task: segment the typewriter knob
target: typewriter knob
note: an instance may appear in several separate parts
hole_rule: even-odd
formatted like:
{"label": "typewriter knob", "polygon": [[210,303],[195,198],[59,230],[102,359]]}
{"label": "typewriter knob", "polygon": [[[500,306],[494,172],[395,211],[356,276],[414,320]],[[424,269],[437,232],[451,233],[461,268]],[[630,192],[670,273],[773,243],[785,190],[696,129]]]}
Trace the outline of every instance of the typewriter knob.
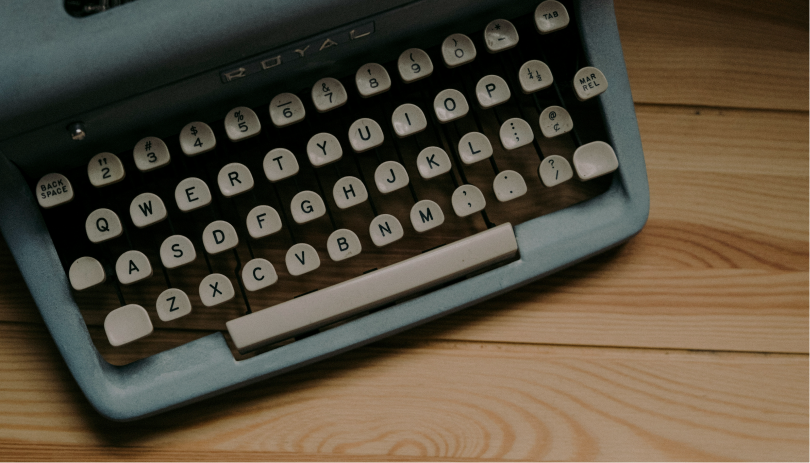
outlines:
{"label": "typewriter knob", "polygon": [[70,135],[73,140],[79,141],[83,140],[86,136],[85,128],[83,122],[75,122],[68,125],[67,130],[69,131]]}

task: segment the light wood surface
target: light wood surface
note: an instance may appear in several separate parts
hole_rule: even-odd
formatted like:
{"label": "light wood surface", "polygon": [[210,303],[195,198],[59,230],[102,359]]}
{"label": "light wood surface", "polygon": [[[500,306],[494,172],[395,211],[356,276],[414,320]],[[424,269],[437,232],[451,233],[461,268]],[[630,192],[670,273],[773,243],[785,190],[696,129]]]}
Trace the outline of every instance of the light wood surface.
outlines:
{"label": "light wood surface", "polygon": [[[808,460],[808,6],[806,2],[658,1],[616,0],[616,9],[646,158],[651,197],[650,220],[642,232],[624,246],[524,288],[373,345],[271,380],[188,407],[132,424],[113,424],[99,417],[81,395],[46,332],[4,244],[0,252],[0,460],[381,460],[385,459],[492,460]],[[150,348],[202,334],[194,330],[164,330],[147,339]],[[92,336],[103,337],[100,327],[91,326]]]}

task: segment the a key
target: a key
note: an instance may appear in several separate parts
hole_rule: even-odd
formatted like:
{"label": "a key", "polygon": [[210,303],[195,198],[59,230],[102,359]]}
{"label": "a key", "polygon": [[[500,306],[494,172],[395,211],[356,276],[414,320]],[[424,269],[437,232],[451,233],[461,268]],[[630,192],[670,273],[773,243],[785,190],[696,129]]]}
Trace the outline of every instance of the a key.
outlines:
{"label": "a key", "polygon": [[486,201],[480,189],[473,185],[467,184],[458,187],[454,192],[451,199],[452,204],[455,214],[459,217],[465,217],[482,210],[486,207]]}
{"label": "a key", "polygon": [[384,67],[376,63],[370,63],[361,67],[357,72],[355,76],[355,82],[361,97],[366,98],[382,93],[390,89],[391,83],[390,77]]}
{"label": "a key", "polygon": [[204,228],[202,239],[206,252],[213,255],[219,253],[235,248],[239,244],[239,239],[235,229],[230,223],[222,220],[218,220],[211,223]]}
{"label": "a key", "polygon": [[282,93],[273,98],[269,106],[269,111],[272,123],[278,128],[285,127],[294,124],[303,120],[305,116],[305,109],[303,104],[299,97],[291,93]]}
{"label": "a key", "polygon": [[222,194],[226,197],[232,197],[250,190],[254,187],[254,180],[251,172],[246,166],[240,163],[231,163],[224,166],[219,172],[217,178],[217,183]]}
{"label": "a key", "polygon": [[38,182],[36,187],[37,199],[39,204],[42,208],[47,209],[66,203],[72,200],[74,196],[73,188],[68,179],[64,175],[57,173],[51,173],[42,177]]}
{"label": "a key", "polygon": [[117,259],[115,267],[117,277],[120,283],[124,285],[128,285],[143,280],[152,276],[153,272],[151,265],[146,255],[139,251],[135,250],[131,250],[124,253]]}
{"label": "a key", "polygon": [[574,153],[573,159],[574,167],[579,178],[584,181],[588,180],[608,174],[614,171],[618,168],[618,161],[615,153],[612,147],[606,143],[601,141],[596,141],[580,146]]}
{"label": "a key", "polygon": [[493,182],[493,190],[497,199],[501,202],[506,202],[526,194],[527,188],[525,181],[519,173],[511,170],[507,170],[499,173],[495,178]]}
{"label": "a key", "polygon": [[261,132],[261,124],[258,117],[252,109],[242,106],[230,110],[224,120],[224,125],[228,138],[235,143],[257,135]]}
{"label": "a key", "polygon": [[104,208],[100,208],[91,213],[86,220],[85,229],[89,240],[94,243],[100,243],[120,236],[123,232],[123,227],[117,214],[112,210]]}
{"label": "a key", "polygon": [[427,127],[427,120],[424,114],[420,108],[414,104],[406,103],[395,109],[392,115],[392,125],[397,136],[401,138],[421,132]]}
{"label": "a key", "polygon": [[417,48],[412,48],[405,51],[399,56],[398,63],[398,69],[400,76],[405,83],[411,83],[431,75],[433,71],[433,64],[426,52]]}
{"label": "a key", "polygon": [[435,97],[433,107],[439,122],[446,123],[464,117],[469,111],[469,106],[463,94],[457,90],[453,89],[447,89],[442,91]]}
{"label": "a key", "polygon": [[541,131],[546,138],[552,138],[570,131],[573,129],[573,121],[568,111],[560,106],[550,106],[543,110],[539,118],[539,124]]}
{"label": "a key", "polygon": [[364,202],[368,199],[368,193],[366,188],[362,181],[355,177],[347,176],[338,180],[333,187],[333,197],[336,204],[340,209],[346,209]]}
{"label": "a key", "polygon": [[179,140],[181,149],[186,156],[195,156],[213,150],[216,146],[216,138],[212,129],[205,123],[197,121],[188,124],[180,131]]}
{"label": "a key", "polygon": [[139,228],[143,228],[162,221],[167,218],[167,210],[161,198],[152,193],[147,192],[139,195],[134,198],[130,205],[129,212],[134,225]]}
{"label": "a key", "polygon": [[178,208],[183,212],[188,212],[208,205],[212,202],[212,197],[209,189],[206,183],[201,179],[192,177],[182,180],[177,186],[175,190],[175,198]]}
{"label": "a key", "polygon": [[504,122],[501,127],[499,132],[499,136],[502,146],[507,150],[513,150],[531,143],[534,139],[534,134],[529,124],[525,120],[518,118],[511,118]]}
{"label": "a key", "polygon": [[373,243],[378,247],[382,247],[392,243],[400,239],[404,236],[404,230],[398,219],[392,215],[388,214],[381,214],[374,218],[370,224],[369,229],[369,233]]}
{"label": "a key", "polygon": [[535,25],[540,34],[547,34],[565,28],[569,22],[569,16],[566,7],[558,1],[554,0],[546,0],[539,4],[534,13]]}
{"label": "a key", "polygon": [[71,265],[68,273],[70,282],[73,289],[79,291],[104,283],[106,280],[106,274],[100,262],[93,257],[85,256],[75,260]]}
{"label": "a key", "polygon": [[206,307],[211,307],[229,301],[235,297],[235,292],[232,283],[225,275],[215,273],[207,276],[202,280],[199,286],[199,293],[201,301]]}
{"label": "a key", "polygon": [[594,67],[584,67],[575,74],[573,81],[573,86],[576,92],[577,98],[581,101],[585,101],[601,94],[608,88],[608,82],[602,71]]}
{"label": "a key", "polygon": [[451,162],[449,157],[443,149],[435,146],[431,146],[422,150],[417,157],[417,167],[420,174],[423,178],[428,179],[436,177],[450,171],[451,167]]}
{"label": "a key", "polygon": [[480,79],[476,86],[476,96],[479,103],[484,109],[490,108],[503,103],[509,100],[511,96],[511,92],[505,80],[499,76],[495,75],[489,75]]}
{"label": "a key", "polygon": [[246,263],[242,270],[242,278],[245,288],[249,291],[256,291],[270,286],[278,281],[278,276],[272,263],[262,258],[255,258]]}
{"label": "a key", "polygon": [[347,93],[344,86],[336,79],[329,77],[318,80],[313,86],[311,93],[313,103],[319,113],[323,113],[337,108],[345,104],[348,100]]}
{"label": "a key", "polygon": [[410,214],[410,219],[413,226],[417,232],[421,233],[440,226],[445,220],[444,214],[438,204],[430,200],[423,200],[416,203],[412,208]]}
{"label": "a key", "polygon": [[541,61],[537,60],[530,60],[522,65],[518,73],[519,81],[523,92],[529,94],[547,88],[553,84],[553,76],[549,67]]}
{"label": "a key", "polygon": [[316,193],[308,190],[300,192],[294,196],[291,202],[291,211],[294,221],[299,224],[304,224],[325,215],[326,209],[323,199]]}
{"label": "a key", "polygon": [[375,172],[375,183],[379,191],[383,194],[387,194],[407,186],[409,182],[409,177],[407,171],[400,163],[393,161],[386,161],[379,165]]}
{"label": "a key", "polygon": [[517,45],[519,38],[517,30],[511,22],[503,19],[499,19],[493,21],[488,24],[484,31],[484,41],[489,52],[494,53],[510,49]]}
{"label": "a key", "polygon": [[451,68],[457,67],[471,62],[475,59],[477,52],[472,40],[466,35],[457,33],[449,36],[444,40],[441,47],[442,55],[446,67]]}
{"label": "a key", "polygon": [[265,205],[260,205],[255,207],[248,213],[246,221],[248,231],[251,237],[255,239],[262,238],[273,234],[281,230],[282,226],[282,221],[277,211],[272,207]]}
{"label": "a key", "polygon": [[458,148],[461,159],[464,164],[469,165],[488,158],[493,155],[493,149],[487,137],[483,134],[479,132],[471,132],[464,135],[459,142]]}
{"label": "a key", "polygon": [[136,166],[141,172],[148,172],[159,168],[169,164],[171,159],[167,145],[160,138],[154,137],[145,137],[136,144],[133,150],[133,155]]}
{"label": "a key", "polygon": [[346,229],[340,229],[333,232],[329,237],[327,241],[327,250],[330,257],[333,261],[341,261],[357,255],[361,253],[362,247],[359,239],[353,231]]}
{"label": "a key", "polygon": [[343,153],[342,148],[338,140],[334,135],[327,133],[320,133],[311,137],[307,145],[307,153],[310,163],[315,167],[319,167],[333,163],[341,159]]}
{"label": "a key", "polygon": [[92,185],[97,188],[113,184],[119,182],[125,178],[125,172],[123,164],[119,158],[112,153],[104,152],[96,155],[88,162],[88,177]]}
{"label": "a key", "polygon": [[538,173],[541,180],[546,187],[552,187],[571,179],[573,176],[573,171],[568,161],[564,158],[558,155],[552,155],[544,158],[538,169]]}
{"label": "a key", "polygon": [[159,252],[161,261],[165,268],[170,269],[176,268],[193,262],[196,258],[196,251],[191,240],[184,236],[180,235],[174,235],[165,239],[161,245]]}
{"label": "a key", "polygon": [[285,261],[289,275],[298,276],[316,270],[320,265],[320,259],[316,251],[311,245],[304,243],[299,243],[292,246],[288,251],[285,257]]}
{"label": "a key", "polygon": [[169,288],[161,293],[158,298],[156,304],[156,308],[159,318],[164,322],[168,322],[187,315],[191,313],[191,304],[187,294],[182,290],[175,288]]}
{"label": "a key", "polygon": [[135,304],[131,304],[115,309],[106,316],[104,323],[104,328],[109,342],[112,346],[116,347],[127,344],[147,336],[153,332],[153,327],[148,314],[143,307]]}
{"label": "a key", "polygon": [[368,118],[361,118],[356,121],[350,126],[349,133],[349,139],[354,151],[358,153],[364,152],[380,146],[384,141],[384,135],[381,128],[377,122]]}
{"label": "a key", "polygon": [[291,151],[283,148],[276,148],[267,153],[263,161],[263,169],[267,178],[272,182],[276,182],[295,175],[299,172],[299,165],[297,159]]}

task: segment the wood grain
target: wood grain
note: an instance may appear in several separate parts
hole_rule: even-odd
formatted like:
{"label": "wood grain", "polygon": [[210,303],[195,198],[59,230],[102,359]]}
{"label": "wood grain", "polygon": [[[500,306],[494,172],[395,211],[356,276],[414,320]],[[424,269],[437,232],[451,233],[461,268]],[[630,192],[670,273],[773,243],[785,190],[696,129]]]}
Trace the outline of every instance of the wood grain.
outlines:
{"label": "wood grain", "polygon": [[111,424],[98,417],[77,392],[43,329],[31,325],[0,326],[0,434],[9,445],[0,447],[7,458],[24,459],[30,455],[22,445],[54,444],[64,458],[125,458],[146,449],[155,458],[184,457],[186,450],[199,459],[285,458],[296,453],[316,459],[350,459],[361,457],[420,459],[579,460],[674,459],[678,460],[775,459],[807,459],[808,366],[805,356],[577,348],[498,344],[435,342],[400,344],[400,337],[182,410],[130,424]]}

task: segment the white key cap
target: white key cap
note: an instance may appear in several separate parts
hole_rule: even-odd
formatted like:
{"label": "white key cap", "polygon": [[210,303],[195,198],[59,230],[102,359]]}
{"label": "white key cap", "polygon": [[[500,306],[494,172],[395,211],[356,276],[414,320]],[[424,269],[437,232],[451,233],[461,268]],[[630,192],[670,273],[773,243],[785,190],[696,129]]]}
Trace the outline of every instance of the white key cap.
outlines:
{"label": "white key cap", "polygon": [[599,95],[605,91],[608,87],[608,82],[602,71],[594,67],[586,67],[579,70],[575,75],[573,81],[573,86],[576,91],[576,96],[580,101],[584,101]]}
{"label": "white key cap", "polygon": [[486,201],[480,189],[473,185],[466,184],[458,187],[453,193],[451,201],[455,214],[459,217],[465,217],[482,210],[486,207]]}
{"label": "white key cap", "polygon": [[440,123],[446,123],[463,117],[469,112],[469,106],[463,94],[454,89],[447,89],[440,92],[434,99],[434,110]]}
{"label": "white key cap", "polygon": [[88,176],[91,184],[95,187],[102,187],[119,182],[125,178],[125,171],[122,162],[117,156],[112,153],[104,152],[96,155],[88,162]]}
{"label": "white key cap", "polygon": [[392,124],[395,132],[398,137],[404,137],[418,133],[424,130],[427,126],[427,121],[425,116],[421,109],[415,105],[407,103],[396,108],[392,115]]}
{"label": "white key cap", "polygon": [[407,186],[409,182],[409,177],[407,171],[400,163],[393,161],[386,161],[379,165],[375,172],[375,183],[379,191],[384,194],[387,194]]}
{"label": "white key cap", "polygon": [[320,265],[320,259],[315,249],[307,243],[299,243],[292,246],[286,254],[285,261],[289,274],[293,276],[299,276],[317,269]]}
{"label": "white key cap", "polygon": [[74,290],[80,291],[105,282],[106,280],[106,274],[102,266],[99,261],[92,257],[84,256],[74,261],[71,265],[68,273],[70,282]]}
{"label": "white key cap", "polygon": [[276,148],[267,153],[263,161],[263,167],[266,177],[272,182],[276,182],[295,175],[299,172],[299,165],[296,158],[292,152],[283,148]]}
{"label": "white key cap", "polygon": [[248,214],[246,221],[249,234],[253,238],[257,239],[271,235],[281,230],[282,226],[282,221],[277,211],[272,207],[265,205],[255,206]]}
{"label": "white key cap", "polygon": [[249,291],[257,291],[272,285],[278,281],[278,277],[273,265],[267,260],[260,258],[255,258],[248,262],[242,269],[242,278],[245,288]]}
{"label": "white key cap", "polygon": [[88,217],[85,224],[86,233],[90,241],[94,243],[98,243],[118,237],[123,233],[123,228],[119,218],[115,212],[109,209],[101,208],[92,212]]}
{"label": "white key cap", "polygon": [[104,322],[104,327],[108,340],[113,347],[124,345],[147,336],[153,332],[153,326],[146,310],[141,306],[134,304],[130,304],[114,310],[107,315]]}
{"label": "white key cap", "polygon": [[213,150],[216,146],[216,138],[212,129],[208,125],[203,122],[196,121],[188,124],[180,131],[179,140],[181,149],[186,156],[195,156]]}
{"label": "white key cap", "polygon": [[476,86],[476,94],[479,104],[486,109],[503,103],[509,100],[511,96],[511,92],[506,82],[500,76],[494,75],[489,75],[480,79]]}
{"label": "white key cap", "polygon": [[311,92],[313,103],[317,111],[323,113],[337,108],[343,105],[347,102],[347,93],[343,85],[336,79],[329,77],[320,80],[314,84]]}
{"label": "white key cap", "polygon": [[521,196],[527,192],[527,186],[522,176],[516,172],[511,170],[507,170],[499,173],[495,178],[493,182],[493,190],[497,199],[501,202],[506,202]]}
{"label": "white key cap", "polygon": [[333,189],[333,197],[336,204],[340,209],[346,209],[364,202],[368,199],[368,193],[366,188],[362,181],[355,177],[350,176],[346,176],[337,181]]}
{"label": "white key cap", "polygon": [[175,190],[175,198],[178,208],[183,212],[188,212],[208,205],[212,202],[212,197],[209,189],[206,183],[201,179],[192,177],[182,180],[177,186]]}
{"label": "white key cap", "polygon": [[607,143],[600,141],[595,141],[581,146],[574,152],[573,159],[574,167],[579,178],[584,181],[614,172],[618,167],[618,160],[612,147]]}
{"label": "white key cap", "polygon": [[145,137],[138,142],[133,150],[133,155],[136,166],[141,172],[148,172],[169,164],[171,159],[168,148],[162,140],[156,137]]}
{"label": "white key cap", "polygon": [[163,220],[167,217],[167,211],[163,202],[156,194],[146,192],[136,196],[131,203],[129,211],[132,221],[136,227],[141,228],[157,223]]}
{"label": "white key cap", "polygon": [[573,176],[573,171],[568,161],[563,157],[556,155],[552,155],[544,158],[538,169],[538,173],[541,180],[546,187],[552,187],[562,183],[572,178]]}
{"label": "white key cap", "polygon": [[563,4],[555,0],[546,0],[539,4],[535,11],[534,15],[536,28],[540,34],[547,34],[565,28],[569,22],[569,16],[567,10]]}
{"label": "white key cap", "polygon": [[539,118],[539,125],[543,135],[547,138],[552,138],[570,131],[573,129],[573,121],[569,113],[563,108],[559,106],[551,106],[543,110]]}
{"label": "white key cap", "polygon": [[362,247],[359,239],[353,231],[346,229],[338,229],[331,234],[327,241],[327,248],[330,258],[334,261],[341,261],[357,255],[361,253]]}
{"label": "white key cap", "polygon": [[281,93],[272,99],[269,106],[269,111],[272,123],[278,128],[285,127],[294,124],[303,120],[305,116],[305,109],[303,104],[299,97],[291,93]]}
{"label": "white key cap", "polygon": [[310,163],[315,167],[319,167],[333,163],[341,159],[343,153],[342,148],[338,140],[334,135],[327,133],[320,133],[312,136],[307,145],[307,153]]}
{"label": "white key cap", "polygon": [[322,198],[315,192],[309,190],[300,192],[294,196],[291,202],[291,213],[296,223],[303,224],[316,219],[324,215],[326,211],[325,205]]}
{"label": "white key cap", "polygon": [[380,126],[376,121],[366,118],[361,118],[356,121],[350,126],[349,133],[350,144],[355,152],[360,153],[380,146],[384,141],[384,135]]}
{"label": "white key cap", "polygon": [[165,268],[170,269],[176,268],[191,263],[196,259],[196,251],[192,242],[187,237],[180,235],[173,235],[164,240],[160,247],[160,255],[161,261]]}
{"label": "white key cap", "polygon": [[388,214],[381,214],[373,219],[369,227],[369,233],[373,243],[378,247],[382,247],[392,243],[400,239],[404,236],[404,230],[398,219],[392,215]]}
{"label": "white key cap", "polygon": [[242,353],[316,328],[352,315],[405,297],[416,292],[516,256],[517,246],[512,226],[506,223],[409,259],[321,290],[288,301],[265,310],[261,310],[225,323],[237,349]]}
{"label": "white key cap", "polygon": [[74,196],[72,185],[64,175],[56,173],[51,173],[42,177],[39,181],[36,188],[38,202],[42,208],[47,209],[66,203],[72,200]]}
{"label": "white key cap", "polygon": [[451,162],[449,157],[443,149],[434,146],[430,146],[422,150],[417,157],[417,167],[420,174],[424,179],[430,179],[448,172],[451,170]]}
{"label": "white key cap", "polygon": [[477,52],[473,42],[469,37],[463,34],[452,34],[445,39],[442,44],[442,56],[446,67],[453,68],[470,62],[475,59]]}
{"label": "white key cap", "polygon": [[231,163],[224,166],[219,172],[217,179],[218,186],[224,197],[232,197],[250,190],[254,187],[254,180],[250,171],[246,166],[240,163]]}
{"label": "white key cap", "polygon": [[459,154],[463,163],[467,165],[473,164],[482,160],[489,158],[493,153],[493,149],[487,137],[483,134],[479,132],[470,132],[463,136],[459,142]]}
{"label": "white key cap", "polygon": [[534,134],[528,122],[519,118],[513,118],[504,122],[501,127],[499,132],[499,136],[502,146],[507,150],[513,150],[531,143],[534,139]]}
{"label": "white key cap", "polygon": [[520,69],[518,75],[522,91],[527,94],[529,94],[546,88],[553,84],[553,76],[549,67],[541,61],[537,60],[530,60],[523,64]]}
{"label": "white key cap", "polygon": [[376,63],[370,63],[361,67],[357,72],[355,78],[356,85],[361,97],[366,98],[382,93],[390,89],[391,83],[390,77],[384,67]]}
{"label": "white key cap", "polygon": [[261,131],[261,125],[258,117],[252,109],[242,106],[230,110],[224,120],[224,125],[228,138],[232,141],[236,142],[258,135]]}
{"label": "white key cap", "polygon": [[517,30],[511,22],[503,19],[499,19],[493,21],[488,24],[484,31],[484,39],[487,49],[490,53],[494,53],[510,49],[517,45],[519,39]]}
{"label": "white key cap", "polygon": [[191,303],[186,293],[180,289],[174,288],[169,288],[160,294],[156,302],[156,309],[159,317],[164,323],[182,317],[191,313]]}
{"label": "white key cap", "polygon": [[128,285],[143,280],[152,276],[153,272],[151,265],[148,259],[142,252],[135,250],[131,250],[124,253],[117,259],[115,267],[117,278],[121,284]]}
{"label": "white key cap", "polygon": [[400,76],[405,83],[411,83],[431,75],[433,71],[433,64],[426,52],[417,48],[412,48],[405,51],[399,56],[398,63],[398,69]]}
{"label": "white key cap", "polygon": [[211,307],[228,301],[234,298],[235,292],[232,284],[228,278],[221,274],[215,273],[207,276],[202,280],[199,286],[199,293],[201,301],[206,307]]}
{"label": "white key cap", "polygon": [[221,220],[217,220],[206,226],[203,232],[203,243],[206,251],[210,254],[217,254],[234,248],[238,245],[239,239],[235,229],[232,225],[225,221]]}
{"label": "white key cap", "polygon": [[412,208],[410,214],[410,219],[413,226],[417,232],[421,233],[440,226],[444,221],[444,214],[438,204],[430,200],[423,200],[416,203]]}

